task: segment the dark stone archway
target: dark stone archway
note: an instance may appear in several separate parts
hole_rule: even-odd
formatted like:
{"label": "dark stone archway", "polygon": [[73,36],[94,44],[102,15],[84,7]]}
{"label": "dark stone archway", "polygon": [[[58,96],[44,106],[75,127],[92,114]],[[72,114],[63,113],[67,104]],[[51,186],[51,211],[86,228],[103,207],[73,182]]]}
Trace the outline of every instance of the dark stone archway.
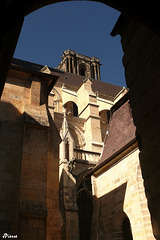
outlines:
{"label": "dark stone archway", "polygon": [[[156,239],[160,239],[160,208],[159,204],[160,198],[160,189],[159,185],[160,179],[160,121],[160,101],[158,95],[159,94],[158,89],[160,88],[159,79],[159,62],[160,54],[158,46],[154,53],[151,48],[160,44],[159,38],[160,32],[159,10],[158,1],[147,1],[143,4],[140,5],[140,2],[135,0],[128,1],[124,0],[101,0],[100,2],[105,4],[121,12],[128,17],[125,19],[121,19],[126,23],[118,22],[116,27],[118,28],[118,25],[125,25],[125,33],[122,28],[117,33],[121,35],[122,45],[124,52],[124,57],[123,62],[125,70],[127,85],[130,89],[130,93],[129,95],[135,124],[137,128],[137,137],[140,149],[140,160],[147,198],[152,219],[153,228]],[[1,96],[12,57],[16,46],[23,22],[24,16],[42,7],[52,3],[63,2],[62,0],[4,0],[1,4],[0,12],[1,20],[0,51],[0,96]],[[148,44],[145,49],[141,58],[137,50],[140,45],[143,50],[143,44],[152,39],[152,43]],[[143,69],[138,67],[149,57],[148,61]],[[134,44],[127,45],[133,40]],[[138,72],[142,69],[142,73]]]}

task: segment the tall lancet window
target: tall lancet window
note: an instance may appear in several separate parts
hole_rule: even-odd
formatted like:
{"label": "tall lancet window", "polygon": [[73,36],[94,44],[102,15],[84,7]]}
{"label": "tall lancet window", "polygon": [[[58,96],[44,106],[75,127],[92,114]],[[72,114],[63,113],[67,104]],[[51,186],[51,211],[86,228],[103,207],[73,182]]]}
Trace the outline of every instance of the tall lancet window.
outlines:
{"label": "tall lancet window", "polygon": [[65,160],[69,161],[73,159],[74,155],[74,151],[75,143],[74,139],[71,134],[71,128],[70,130],[68,125],[67,118],[66,108],[64,108],[64,113],[63,118],[62,127],[60,131],[60,135],[62,139],[62,142],[60,144],[60,159],[62,160],[66,159]]}
{"label": "tall lancet window", "polygon": [[73,73],[72,58],[70,58],[70,72]]}
{"label": "tall lancet window", "polygon": [[68,56],[66,59],[66,71],[69,72],[69,67]]}
{"label": "tall lancet window", "polygon": [[80,64],[79,69],[79,74],[83,76],[85,76],[86,69],[85,64],[81,63],[83,64]]}
{"label": "tall lancet window", "polygon": [[80,240],[90,240],[91,238],[91,232],[92,216],[93,212],[92,193],[92,188],[91,179],[89,178],[83,178],[83,180],[80,185],[78,189],[77,196],[77,203],[79,211],[79,228]]}
{"label": "tall lancet window", "polygon": [[69,142],[67,138],[65,141],[65,160],[66,158],[69,162]]}
{"label": "tall lancet window", "polygon": [[93,64],[91,67],[91,78],[95,79],[94,66]]}

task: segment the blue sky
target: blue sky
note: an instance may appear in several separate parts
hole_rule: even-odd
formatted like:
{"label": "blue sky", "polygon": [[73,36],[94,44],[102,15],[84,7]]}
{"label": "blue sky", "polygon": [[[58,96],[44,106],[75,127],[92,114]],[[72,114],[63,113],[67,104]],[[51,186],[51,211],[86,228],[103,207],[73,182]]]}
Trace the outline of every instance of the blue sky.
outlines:
{"label": "blue sky", "polygon": [[119,12],[103,4],[94,2],[84,1],[74,1],[72,2],[66,2],[49,5],[36,11],[25,17],[24,23],[17,46],[14,57],[52,67],[57,67],[61,59],[60,58],[64,50],[71,49],[77,52],[91,57],[95,56],[101,59],[102,66],[101,67],[101,80],[107,82],[121,86],[125,86],[124,70],[122,64],[122,58],[123,54],[120,42],[120,36],[111,37],[110,34],[120,14]]}

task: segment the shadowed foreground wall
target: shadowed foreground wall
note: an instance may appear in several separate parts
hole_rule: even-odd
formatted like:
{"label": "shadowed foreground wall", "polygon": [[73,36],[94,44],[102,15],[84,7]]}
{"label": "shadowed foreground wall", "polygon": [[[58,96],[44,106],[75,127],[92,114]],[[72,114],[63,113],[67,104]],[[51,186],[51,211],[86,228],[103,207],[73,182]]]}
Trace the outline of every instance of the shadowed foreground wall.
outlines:
{"label": "shadowed foreground wall", "polygon": [[159,96],[160,82],[160,70],[159,66],[160,58],[160,37],[130,18],[122,16],[120,21],[112,33],[113,35],[120,34],[123,50],[124,51],[123,62],[125,69],[125,74],[127,85],[130,89],[129,96],[134,122],[137,128],[137,135],[140,151],[140,163],[142,170],[142,175],[144,179],[145,192],[148,200],[148,204],[151,215],[153,228],[156,239],[160,239],[160,189],[159,185],[160,179],[160,123],[160,100]]}
{"label": "shadowed foreground wall", "polygon": [[15,235],[17,233],[18,215],[19,187],[20,183],[21,155],[22,155],[23,129],[23,125],[22,116],[18,110],[11,103],[1,102],[0,105],[1,110],[0,115],[0,236],[2,236],[4,232],[11,232]]}

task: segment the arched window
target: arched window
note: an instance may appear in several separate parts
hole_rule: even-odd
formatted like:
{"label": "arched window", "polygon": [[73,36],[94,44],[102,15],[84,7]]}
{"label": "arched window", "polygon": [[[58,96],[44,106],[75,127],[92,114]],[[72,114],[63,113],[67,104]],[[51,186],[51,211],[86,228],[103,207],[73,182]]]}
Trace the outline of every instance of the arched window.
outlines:
{"label": "arched window", "polygon": [[91,69],[91,78],[95,79],[95,77],[94,66],[92,64]]}
{"label": "arched window", "polygon": [[70,157],[69,154],[69,143],[68,138],[65,143],[65,160],[66,158],[69,162],[70,159],[68,158]]}
{"label": "arched window", "polygon": [[78,109],[77,105],[73,102],[73,116],[77,116],[76,117],[78,116]]}
{"label": "arched window", "polygon": [[103,110],[99,112],[99,114],[101,118],[101,122],[109,124],[110,116],[110,111],[108,110]]}
{"label": "arched window", "polygon": [[79,69],[79,74],[83,76],[85,76],[86,69],[85,64],[80,64]]}
{"label": "arched window", "polygon": [[66,110],[67,115],[72,116],[73,116],[77,117],[78,115],[78,106],[76,105],[77,104],[72,101],[70,101],[68,102],[63,106],[67,109]]}
{"label": "arched window", "polygon": [[110,118],[110,111],[108,110],[103,110],[99,112],[100,120],[101,129],[102,141],[104,141],[106,134],[106,132],[108,129]]}

